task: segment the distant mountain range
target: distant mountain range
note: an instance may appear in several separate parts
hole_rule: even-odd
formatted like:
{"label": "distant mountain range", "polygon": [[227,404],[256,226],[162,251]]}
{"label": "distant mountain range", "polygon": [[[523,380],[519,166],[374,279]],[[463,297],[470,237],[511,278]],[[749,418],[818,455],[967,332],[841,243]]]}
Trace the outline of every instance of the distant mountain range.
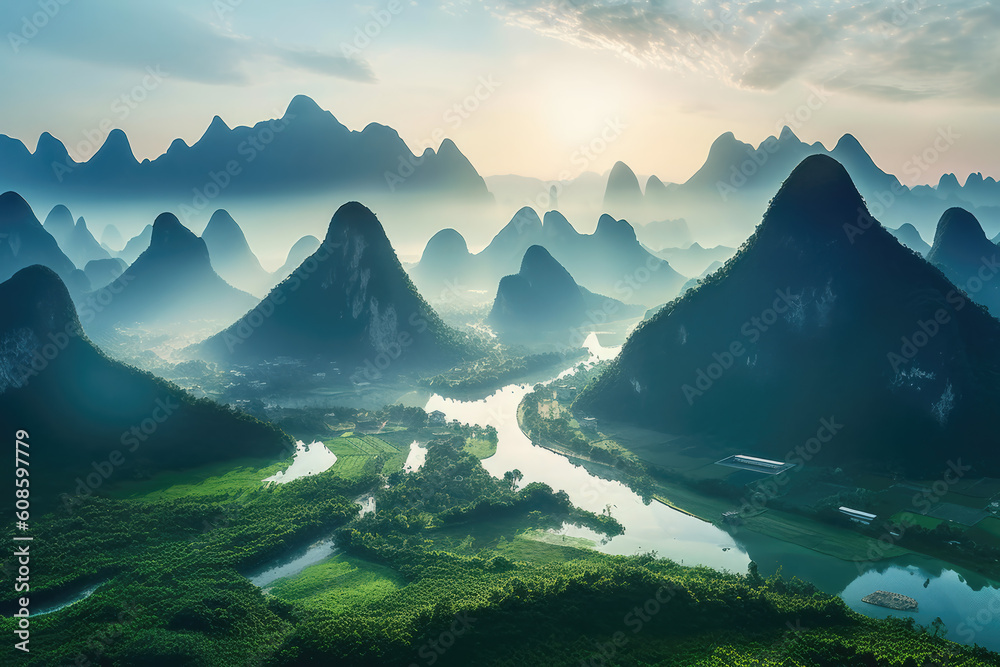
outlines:
{"label": "distant mountain range", "polygon": [[164,154],[153,160],[136,160],[125,132],[111,130],[100,149],[86,162],[76,163],[60,141],[44,132],[32,154],[21,141],[0,134],[0,188],[15,189],[24,194],[62,199],[66,196],[169,199],[196,204],[199,198],[209,202],[220,194],[256,196],[260,195],[317,193],[446,195],[461,200],[492,202],[483,179],[450,139],[444,139],[437,151],[428,149],[418,156],[413,154],[394,129],[373,122],[361,131],[351,131],[311,99],[300,95],[292,100],[282,118],[231,128],[216,115],[201,138],[190,146],[177,138]]}
{"label": "distant mountain range", "polygon": [[460,289],[492,289],[502,277],[516,272],[528,248],[535,245],[543,247],[587,289],[629,303],[660,304],[676,296],[686,279],[672,268],[667,261],[653,255],[640,245],[630,223],[605,215],[600,218],[594,234],[580,234],[559,211],[549,211],[541,221],[533,208],[526,207],[518,211],[508,224],[501,229],[485,249],[474,255],[469,252],[464,238],[455,230],[445,230],[435,235],[427,245],[419,263],[410,270],[419,289],[433,300],[439,298],[446,299]]}
{"label": "distant mountain range", "polygon": [[[627,164],[618,161],[604,176],[590,172],[556,183],[560,210],[578,213],[598,209],[616,218],[625,218],[634,226],[641,242],[652,248],[685,247],[693,241],[737,244],[748,236],[767,207],[770,198],[793,167],[811,154],[830,155],[843,164],[878,219],[896,228],[910,222],[928,239],[932,235],[934,223],[946,209],[957,205],[973,212],[993,235],[1000,230],[1000,184],[993,178],[977,173],[970,174],[962,186],[953,174],[944,174],[936,186],[903,187],[896,175],[918,178],[923,174],[913,162],[886,171],[876,164],[855,137],[845,133],[831,150],[819,143],[803,143],[788,126],[775,135],[755,145],[741,141],[728,131],[714,141],[702,166],[683,183],[665,183],[654,174],[641,180]],[[530,205],[537,208],[556,208],[548,194],[551,182],[516,176],[493,176],[485,179],[499,202],[507,206]],[[950,141],[945,129],[942,135],[931,140]]]}
{"label": "distant mountain range", "polygon": [[72,215],[67,207],[63,205],[57,205],[52,209],[42,225],[56,240],[63,251],[74,263],[79,268],[84,268],[88,262],[95,260],[110,259],[111,255],[96,239],[90,232],[85,221],[81,216],[74,224]]}
{"label": "distant mountain range", "polygon": [[141,232],[128,240],[123,248],[118,254],[119,257],[129,264],[133,263],[149,246],[152,238],[152,225],[148,224],[143,228]]}
{"label": "distant mountain range", "polygon": [[344,374],[361,383],[412,370],[450,367],[472,353],[463,336],[446,326],[419,294],[402,267],[376,215],[358,202],[342,205],[331,220],[326,238],[317,251],[252,309],[231,326],[194,348],[191,352],[212,360],[235,363],[286,358],[305,360],[320,358],[338,362]]}
{"label": "distant mountain range", "polygon": [[[222,208],[214,214],[200,239],[184,227],[173,214],[164,214],[127,243],[121,252],[110,251],[92,237],[82,217],[75,224],[68,207],[55,205],[41,225],[21,195],[10,191],[0,198],[0,279],[10,277],[15,271],[36,263],[58,271],[78,304],[90,303],[85,323],[89,328],[142,323],[178,323],[204,319],[234,319],[257,303],[258,297],[229,285],[234,283],[260,296],[283,280],[321,245],[314,236],[303,236],[289,251],[286,263],[273,273],[264,270],[250,248],[239,224]],[[91,302],[99,295],[103,302],[113,293],[115,303],[103,303],[96,309]],[[138,286],[131,285],[138,276]]]}
{"label": "distant mountain range", "polygon": [[[633,221],[685,219],[696,239],[704,238],[703,233],[724,234],[740,240],[748,233],[766,207],[770,197],[793,167],[809,155],[818,154],[834,157],[846,168],[874,214],[881,220],[894,226],[910,223],[928,233],[932,224],[948,207],[961,206],[971,210],[994,230],[1000,230],[1000,183],[979,173],[969,176],[965,185],[960,187],[954,175],[946,174],[936,187],[922,186],[911,188],[902,185],[896,176],[877,166],[856,138],[849,134],[843,135],[832,150],[817,142],[810,144],[801,141],[787,126],[778,135],[769,137],[756,146],[740,141],[731,133],[722,134],[712,145],[703,166],[683,184],[663,183],[654,176],[647,180],[645,193],[638,197],[631,187],[627,199],[622,200],[622,181],[631,181],[623,174],[625,167],[616,165],[619,178],[607,183],[606,202],[617,201],[623,209],[606,208],[613,215],[631,214]],[[909,175],[915,167],[903,164],[901,170]]]}
{"label": "distant mountain range", "polygon": [[35,265],[20,270],[0,285],[0,310],[5,314],[0,322],[0,425],[8,434],[24,428],[30,432],[31,463],[46,473],[31,480],[47,490],[37,500],[51,505],[65,501],[64,493],[76,501],[93,491],[79,480],[95,478],[101,483],[113,474],[127,480],[160,470],[192,467],[210,461],[255,455],[277,455],[291,440],[276,428],[206,400],[197,400],[170,383],[114,361],[103,354],[83,332],[68,290],[56,274],[46,267]]}
{"label": "distant mountain range", "polygon": [[918,230],[911,223],[905,223],[897,229],[886,228],[891,233],[905,246],[926,257],[927,254],[930,250],[931,246],[924,241]]}
{"label": "distant mountain range", "polygon": [[686,248],[671,247],[654,252],[654,254],[668,261],[673,268],[687,276],[699,276],[713,263],[726,261],[737,252],[735,248],[720,246],[705,248],[696,242]]}
{"label": "distant mountain range", "polygon": [[285,279],[309,257],[319,249],[321,242],[315,236],[307,235],[299,239],[290,249],[287,255],[284,264],[271,275],[275,284],[279,283]]}
{"label": "distant mountain range", "polygon": [[[666,306],[635,330],[610,368],[581,394],[575,406],[579,412],[674,433],[716,439],[747,453],[782,459],[795,456],[796,447],[816,437],[821,445],[809,457],[835,465],[840,461],[859,461],[924,474],[936,474],[958,456],[981,474],[1000,474],[993,440],[995,407],[1000,399],[1000,323],[968,298],[937,269],[901,244],[872,218],[845,168],[831,157],[821,155],[805,158],[784,182],[754,233],[737,255],[683,297]],[[848,238],[843,226],[858,222],[859,211],[868,224],[861,234]],[[963,235],[972,227],[962,215],[953,220]]]}
{"label": "distant mountain range", "polygon": [[256,304],[258,299],[231,286],[214,271],[206,243],[181,224],[174,214],[164,213],[157,217],[152,226],[150,246],[112,283],[99,289],[113,296],[95,310],[93,322],[83,322],[91,330],[103,330],[117,325],[154,324],[162,325],[188,323],[201,320],[223,321],[235,318]]}
{"label": "distant mountain range", "polygon": [[532,245],[525,253],[518,273],[501,278],[487,323],[496,330],[523,340],[542,340],[549,334],[559,334],[568,340],[572,334],[606,322],[641,316],[645,309],[640,306],[629,306],[617,300],[597,294],[579,286],[570,274],[543,246]]}

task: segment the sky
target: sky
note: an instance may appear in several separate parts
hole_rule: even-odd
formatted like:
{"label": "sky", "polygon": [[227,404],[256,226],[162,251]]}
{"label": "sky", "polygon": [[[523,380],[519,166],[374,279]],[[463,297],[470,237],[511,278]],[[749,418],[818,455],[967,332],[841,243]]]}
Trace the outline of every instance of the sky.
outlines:
{"label": "sky", "polygon": [[703,162],[713,139],[728,131],[755,145],[788,124],[802,140],[832,147],[844,132],[858,137],[879,166],[908,184],[936,183],[942,173],[957,172],[962,183],[970,171],[1000,177],[1000,131],[1000,2],[904,0],[855,3],[837,1],[675,2],[666,0],[375,0],[363,3],[292,0],[277,3],[260,0],[6,0],[0,8],[0,132],[21,139],[31,150],[44,130],[61,139],[77,160],[94,153],[107,119],[127,132],[136,156],[154,158],[177,137],[196,142],[216,113],[232,126],[280,116],[294,94],[307,94],[353,130],[375,121],[395,128],[416,153],[437,130],[443,128],[483,175],[516,174],[549,180],[606,171],[619,159],[642,175],[656,174],[664,181],[684,182]]}

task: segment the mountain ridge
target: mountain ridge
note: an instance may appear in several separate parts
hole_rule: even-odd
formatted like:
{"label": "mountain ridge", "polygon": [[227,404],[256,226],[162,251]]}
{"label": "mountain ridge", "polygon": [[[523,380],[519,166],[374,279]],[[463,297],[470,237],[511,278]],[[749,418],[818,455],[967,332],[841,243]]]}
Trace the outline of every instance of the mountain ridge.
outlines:
{"label": "mountain ridge", "polygon": [[342,205],[332,217],[321,247],[269,293],[260,304],[219,333],[195,347],[193,352],[218,361],[263,360],[284,356],[301,359],[323,356],[355,370],[351,377],[381,378],[384,372],[393,374],[415,367],[436,367],[463,357],[470,351],[456,331],[448,328],[417,291],[399,261],[375,213],[357,201]]}
{"label": "mountain ridge", "polygon": [[903,246],[876,221],[851,243],[842,226],[856,220],[863,202],[845,168],[830,157],[817,155],[804,159],[785,180],[755,232],[734,257],[683,296],[665,306],[633,331],[613,365],[581,394],[574,408],[583,413],[668,432],[718,438],[752,454],[780,458],[808,437],[821,418],[837,418],[852,435],[817,455],[830,464],[851,455],[880,467],[917,468],[944,455],[961,455],[984,471],[999,468],[981,442],[991,401],[1000,399],[1000,324],[953,285],[943,273]]}
{"label": "mountain ridge", "polygon": [[451,140],[443,140],[437,151],[429,149],[421,155],[414,155],[394,130],[385,132],[360,131],[351,131],[307,96],[295,95],[280,118],[262,121],[252,126],[230,127],[216,115],[200,138],[190,146],[177,138],[162,155],[137,161],[127,136],[120,128],[111,131],[95,154],[87,161],[75,163],[61,141],[44,132],[32,153],[19,140],[0,134],[0,184],[9,189],[15,188],[36,195],[57,189],[61,194],[71,192],[78,196],[175,197],[218,187],[229,195],[248,195],[335,190],[387,194],[438,194],[484,203],[493,201],[484,180]]}

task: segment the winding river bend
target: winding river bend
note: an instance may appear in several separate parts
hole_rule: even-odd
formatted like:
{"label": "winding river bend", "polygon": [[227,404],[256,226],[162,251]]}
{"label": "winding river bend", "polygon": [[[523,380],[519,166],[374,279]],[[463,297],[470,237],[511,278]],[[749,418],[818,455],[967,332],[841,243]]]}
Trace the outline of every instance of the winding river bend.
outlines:
{"label": "winding river bend", "polygon": [[[713,525],[657,502],[645,505],[637,494],[621,483],[600,478],[561,455],[532,444],[517,424],[517,407],[533,385],[508,385],[483,400],[463,401],[432,395],[425,405],[426,411],[441,410],[450,419],[497,428],[499,440],[496,454],[482,463],[494,477],[516,468],[523,473],[523,484],[538,481],[567,492],[575,505],[598,513],[610,505],[612,515],[625,527],[625,534],[607,540],[583,528],[565,526],[565,534],[593,539],[597,550],[613,554],[632,554],[652,551],[687,565],[702,565],[743,573],[752,559],[766,576],[780,569],[785,577],[798,576],[828,593],[838,595],[854,610],[873,617],[910,616],[926,626],[939,616],[949,630],[948,638],[963,644],[977,644],[1000,651],[1000,584],[929,557],[913,556],[860,565],[744,529],[735,536]],[[880,588],[916,598],[920,608],[915,612],[899,612],[863,603],[860,598]],[[615,356],[619,348],[602,346],[596,334],[590,334],[585,344],[591,354],[590,363]],[[555,380],[573,373],[571,368],[548,380]]]}

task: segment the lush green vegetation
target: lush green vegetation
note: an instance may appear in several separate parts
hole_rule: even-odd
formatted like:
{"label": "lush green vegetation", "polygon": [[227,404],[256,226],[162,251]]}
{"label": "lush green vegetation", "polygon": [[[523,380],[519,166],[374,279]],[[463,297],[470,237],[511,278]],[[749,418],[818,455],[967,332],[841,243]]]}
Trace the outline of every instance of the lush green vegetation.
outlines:
{"label": "lush green vegetation", "polygon": [[333,467],[338,475],[350,479],[356,479],[377,471],[394,472],[402,470],[408,453],[408,447],[393,445],[377,437],[368,435],[351,435],[325,440],[326,447],[338,457]]}
{"label": "lush green vegetation", "polygon": [[481,460],[491,457],[496,453],[497,447],[497,441],[495,432],[492,440],[485,438],[471,438],[467,439],[464,450]]}
{"label": "lush green vegetation", "polygon": [[350,614],[356,608],[382,599],[407,585],[406,579],[390,568],[341,554],[309,567],[295,577],[280,580],[270,587],[269,593],[284,600],[328,610],[336,614]]}
{"label": "lush green vegetation", "polygon": [[[209,664],[228,665],[247,664],[256,656],[264,657],[290,629],[287,609],[268,599],[240,573],[253,571],[290,548],[326,534],[353,516],[358,506],[348,499],[373,485],[375,476],[350,482],[329,473],[266,488],[257,481],[251,495],[237,490],[156,500],[91,497],[68,512],[49,513],[33,522],[31,608],[35,610],[93,583],[107,581],[91,597],[59,612],[31,619],[31,664]],[[5,642],[3,664],[24,664],[10,642]],[[12,608],[17,595],[10,589],[0,601],[6,610]],[[3,633],[12,637],[13,620],[5,617],[0,623]],[[4,566],[14,566],[9,556]]]}
{"label": "lush green vegetation", "polygon": [[[965,649],[905,622],[872,620],[853,613],[839,600],[797,580],[762,579],[753,567],[745,576],[683,566],[654,556],[606,556],[587,549],[587,542],[548,531],[570,521],[610,534],[621,530],[614,519],[580,511],[564,495],[538,483],[522,487],[516,470],[497,480],[485,472],[461,433],[429,443],[425,466],[410,475],[389,468],[383,444],[360,472],[344,475],[336,469],[281,485],[264,486],[245,468],[229,476],[212,469],[186,486],[197,491],[181,498],[172,477],[143,496],[133,486],[130,498],[92,498],[69,513],[48,514],[36,521],[32,579],[33,607],[48,592],[72,592],[91,582],[107,581],[91,597],[53,614],[32,618],[32,654],[21,657],[7,641],[0,658],[4,664],[159,665],[650,665],[1000,665],[1000,657],[978,649]],[[241,575],[261,569],[277,555],[333,532],[342,552],[262,591]],[[358,518],[352,497],[374,492],[377,511]],[[10,636],[14,623],[9,617],[0,620],[0,630]]]}
{"label": "lush green vegetation", "polygon": [[521,356],[513,355],[504,348],[497,346],[485,357],[459,365],[452,369],[425,379],[423,384],[434,391],[446,396],[473,394],[486,394],[505,385],[525,378],[530,375],[585,356],[587,352],[583,348],[566,352],[548,352]]}

